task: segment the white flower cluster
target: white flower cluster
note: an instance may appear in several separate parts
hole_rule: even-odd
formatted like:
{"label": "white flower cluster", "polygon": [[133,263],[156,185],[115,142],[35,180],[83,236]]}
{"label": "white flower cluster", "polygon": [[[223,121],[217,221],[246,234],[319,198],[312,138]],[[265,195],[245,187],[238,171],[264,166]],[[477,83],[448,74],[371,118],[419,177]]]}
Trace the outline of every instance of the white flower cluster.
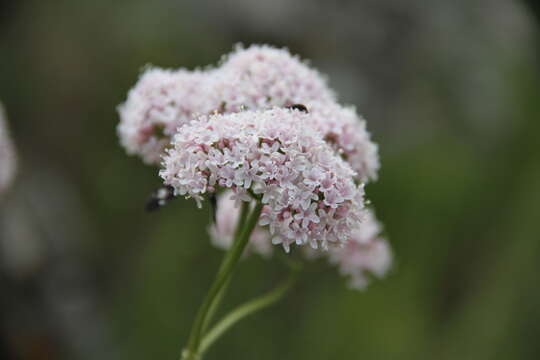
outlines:
{"label": "white flower cluster", "polygon": [[15,176],[17,164],[15,150],[8,129],[4,109],[0,103],[0,194],[6,191],[11,184]]}
{"label": "white flower cluster", "polygon": [[[372,213],[364,208],[364,183],[376,179],[379,166],[378,147],[371,139],[365,122],[352,107],[341,106],[322,75],[288,51],[267,46],[252,46],[246,49],[239,47],[222,59],[218,67],[192,71],[148,68],[130,92],[125,103],[119,106],[120,120],[118,132],[122,144],[130,154],[139,155],[146,163],[163,165],[160,174],[166,184],[173,188],[175,194],[195,199],[199,206],[206,195],[225,188],[225,193],[219,196],[216,221],[209,229],[213,244],[221,248],[231,247],[239,214],[238,203],[260,201],[264,204],[258,225],[253,232],[246,251],[268,256],[272,253],[272,244],[280,244],[288,252],[292,244],[301,245],[310,244],[301,251],[307,258],[312,254],[319,254],[338,266],[342,273],[351,277],[352,287],[363,288],[367,283],[367,272],[381,277],[389,268],[392,258],[388,243],[379,236],[380,226]],[[328,252],[313,251],[322,248]]]}
{"label": "white flower cluster", "polygon": [[160,162],[163,151],[170,142],[178,127],[190,122],[198,114],[206,114],[217,107],[209,94],[213,92],[207,88],[211,74],[203,71],[171,70],[165,70],[157,68],[148,68],[141,76],[137,84],[129,93],[127,101],[118,107],[120,122],[117,128],[121,143],[126,149],[129,154],[139,154],[144,162],[150,164],[156,164]]}
{"label": "white flower cluster", "polygon": [[177,129],[202,115],[206,115],[216,112],[224,114],[250,110],[265,110],[274,107],[287,107],[297,104],[304,104],[312,116],[305,118],[306,123],[321,132],[325,140],[335,148],[357,173],[357,178],[363,182],[376,178],[379,165],[377,146],[371,140],[364,122],[353,108],[344,108],[336,103],[336,97],[323,76],[286,50],[265,46],[252,46],[246,49],[239,47],[223,58],[220,66],[202,71],[175,70],[147,69],[129,94],[126,102],[119,106],[120,120],[118,132],[122,144],[129,154],[137,154],[148,164],[158,164]]}
{"label": "white flower cluster", "polygon": [[[317,251],[305,247],[301,253],[307,259],[324,257],[332,264],[338,266],[341,274],[350,278],[349,285],[355,289],[364,289],[369,283],[368,273],[378,277],[384,276],[390,268],[392,263],[392,253],[388,242],[380,236],[381,227],[372,210],[366,210],[360,226],[352,232],[349,241],[342,247],[331,247],[325,252]],[[231,191],[227,191],[218,197],[218,204],[215,224],[210,225],[209,232],[213,243],[217,248],[228,249],[232,244],[239,212],[235,205],[234,197]],[[272,256],[271,235],[267,230],[259,226],[254,229],[245,253],[256,253],[266,258]]]}
{"label": "white flower cluster", "polygon": [[309,115],[297,110],[275,108],[267,111],[246,111],[234,114],[205,116],[185,126],[174,136],[172,148],[167,151],[160,174],[164,181],[175,189],[176,194],[195,198],[199,203],[204,194],[215,191],[216,187],[232,189],[238,201],[251,201],[253,195],[260,196],[264,207],[259,224],[269,226],[273,244],[282,244],[287,252],[292,243],[299,245],[310,244],[313,248],[340,245],[347,241],[352,230],[360,223],[363,206],[363,185],[356,186],[353,180],[355,174],[348,164],[338,157],[316,130],[305,126],[306,119]]}

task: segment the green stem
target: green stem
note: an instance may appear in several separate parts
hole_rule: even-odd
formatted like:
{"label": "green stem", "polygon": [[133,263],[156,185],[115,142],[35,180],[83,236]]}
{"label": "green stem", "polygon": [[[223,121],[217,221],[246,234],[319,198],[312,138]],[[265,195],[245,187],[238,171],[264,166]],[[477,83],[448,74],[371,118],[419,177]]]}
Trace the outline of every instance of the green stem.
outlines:
{"label": "green stem", "polygon": [[[202,331],[204,333],[208,327],[211,322],[213,317],[219,306],[228,288],[231,279],[230,275],[227,280],[209,309],[204,321]],[[250,208],[251,202],[242,202],[239,217],[238,217],[234,235],[233,240],[234,241],[239,237],[242,230],[245,224]]]}
{"label": "green stem", "polygon": [[229,278],[233,272],[247,244],[252,232],[256,225],[260,216],[263,206],[261,202],[257,201],[255,206],[245,223],[240,234],[226,254],[223,260],[215,279],[197,313],[191,330],[187,346],[182,355],[182,360],[193,360],[200,359],[199,350],[202,332],[206,317],[214,302],[219,296],[222,289],[227,283]]}
{"label": "green stem", "polygon": [[204,337],[200,346],[200,354],[204,353],[219,337],[240,320],[256,312],[274,304],[281,299],[290,288],[294,282],[296,277],[294,271],[289,278],[283,283],[268,293],[258,297],[239,306],[228,314],[211,329]]}
{"label": "green stem", "polygon": [[208,328],[223,299],[231,281],[231,276],[229,276],[221,289],[211,305],[205,317],[203,324],[202,330],[202,334],[204,334]]}

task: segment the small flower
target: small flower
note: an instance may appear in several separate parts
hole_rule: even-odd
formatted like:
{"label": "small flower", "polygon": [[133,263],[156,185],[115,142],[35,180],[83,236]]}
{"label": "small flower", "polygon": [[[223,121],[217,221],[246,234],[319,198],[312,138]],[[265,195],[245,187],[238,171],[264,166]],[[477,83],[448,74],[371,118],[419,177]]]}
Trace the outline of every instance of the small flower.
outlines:
{"label": "small flower", "polygon": [[[229,249],[233,242],[239,214],[239,208],[235,206],[235,200],[230,196],[234,193],[229,190],[218,196],[217,207],[216,222],[209,227],[209,232],[213,244],[217,247],[223,249]],[[245,253],[257,253],[264,257],[271,256],[273,249],[269,237],[268,232],[264,229],[260,227],[256,227],[252,233],[247,247]]]}
{"label": "small flower", "polygon": [[12,183],[16,174],[17,160],[14,146],[10,136],[4,110],[0,103],[0,194],[4,193]]}
{"label": "small flower", "polygon": [[[363,205],[363,185],[357,186],[354,182],[355,173],[348,164],[336,155],[315,130],[303,125],[308,122],[309,114],[293,110],[275,108],[267,111],[247,111],[233,114],[204,116],[184,127],[174,136],[172,148],[167,151],[160,174],[166,184],[175,188],[175,194],[193,198],[200,204],[204,195],[217,187],[233,189],[237,201],[247,201],[252,199],[250,195],[260,196],[262,203],[267,205],[263,224],[269,225],[274,244],[281,244],[287,252],[291,244],[326,247],[343,244],[360,221]],[[332,182],[322,186],[307,185],[305,181],[324,184],[327,177],[332,178]],[[321,169],[318,173],[313,168]]]}
{"label": "small flower", "polygon": [[212,72],[190,71],[184,69],[174,70],[167,70],[156,68],[148,68],[141,76],[134,88],[130,90],[127,100],[118,107],[120,122],[117,129],[121,144],[125,147],[128,153],[140,155],[144,162],[150,164],[158,164],[164,149],[169,143],[172,136],[176,132],[177,128],[189,122],[198,114],[206,114],[216,109],[220,105],[211,98],[211,92],[208,88]]}

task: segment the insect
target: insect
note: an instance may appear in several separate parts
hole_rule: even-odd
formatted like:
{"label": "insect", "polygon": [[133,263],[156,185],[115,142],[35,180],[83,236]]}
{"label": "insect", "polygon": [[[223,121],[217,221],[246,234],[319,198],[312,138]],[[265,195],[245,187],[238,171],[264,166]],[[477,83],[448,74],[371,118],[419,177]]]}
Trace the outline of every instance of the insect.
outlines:
{"label": "insect", "polygon": [[171,186],[163,186],[154,191],[151,196],[147,202],[145,206],[145,210],[149,212],[155,211],[166,205],[168,202],[174,198],[174,188]]}
{"label": "insect", "polygon": [[288,107],[289,109],[298,110],[302,112],[309,113],[309,112],[306,106],[302,104],[294,104]]}

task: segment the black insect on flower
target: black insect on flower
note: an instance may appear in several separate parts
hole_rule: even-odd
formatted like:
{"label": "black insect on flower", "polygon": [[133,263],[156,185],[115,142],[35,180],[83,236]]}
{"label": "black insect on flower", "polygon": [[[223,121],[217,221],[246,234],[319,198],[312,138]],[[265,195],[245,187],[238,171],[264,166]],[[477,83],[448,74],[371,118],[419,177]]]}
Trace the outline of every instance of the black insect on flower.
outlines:
{"label": "black insect on flower", "polygon": [[155,211],[166,205],[168,202],[174,198],[174,188],[171,186],[163,186],[154,191],[149,199],[146,204],[145,210],[149,212]]}
{"label": "black insect on flower", "polygon": [[302,112],[309,113],[309,112],[306,106],[302,104],[294,104],[288,107],[289,109],[298,110]]}

